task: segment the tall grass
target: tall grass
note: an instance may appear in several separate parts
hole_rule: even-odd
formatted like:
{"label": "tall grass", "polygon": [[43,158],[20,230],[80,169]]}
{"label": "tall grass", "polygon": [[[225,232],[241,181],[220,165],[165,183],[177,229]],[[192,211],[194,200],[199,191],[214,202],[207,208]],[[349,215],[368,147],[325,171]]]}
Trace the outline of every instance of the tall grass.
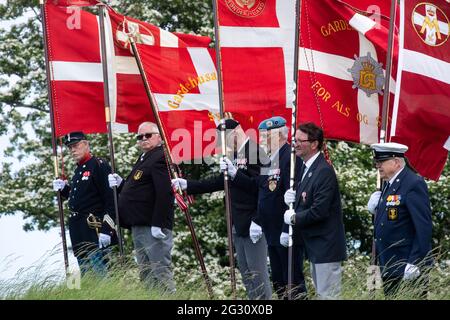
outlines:
{"label": "tall grass", "polygon": [[[75,271],[66,278],[59,272],[49,270],[44,262],[26,270],[20,270],[12,281],[0,281],[0,299],[67,300],[162,300],[188,300],[209,299],[202,277],[198,269],[183,270],[177,265],[175,274],[177,286],[177,293],[169,293],[162,287],[147,288],[140,281],[137,266],[132,258],[128,257],[127,261],[113,261],[107,276],[103,278],[89,273],[79,279]],[[398,293],[387,298],[396,300],[415,299],[424,299],[421,295],[425,287],[429,292],[427,298],[435,300],[450,299],[450,261],[444,261],[435,256],[435,263],[427,273],[429,281],[410,281],[402,283]],[[369,257],[360,255],[351,257],[345,262],[343,267],[342,290],[341,299],[350,300],[382,300],[386,299],[381,288],[370,292],[367,287],[367,268],[369,264]],[[227,269],[224,267],[222,279],[211,279],[215,293],[215,299],[231,299]],[[309,270],[309,264],[305,263],[304,271],[308,290],[308,299],[316,299],[315,294]],[[238,280],[238,299],[247,299],[237,272]],[[0,262],[0,270],[5,269],[5,262]],[[222,282],[220,287],[225,289],[217,290],[218,282]]]}

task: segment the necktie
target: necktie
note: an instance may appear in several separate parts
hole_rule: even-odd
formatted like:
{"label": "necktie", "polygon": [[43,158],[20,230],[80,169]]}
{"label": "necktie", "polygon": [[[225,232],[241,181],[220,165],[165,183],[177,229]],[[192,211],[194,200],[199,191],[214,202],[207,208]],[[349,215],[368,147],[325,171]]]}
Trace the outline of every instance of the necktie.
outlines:
{"label": "necktie", "polygon": [[383,187],[381,197],[382,198],[388,189],[390,185],[390,183],[388,182],[386,182]]}
{"label": "necktie", "polygon": [[301,183],[306,175],[306,173],[307,173],[309,168],[305,166],[305,169],[301,179]]}

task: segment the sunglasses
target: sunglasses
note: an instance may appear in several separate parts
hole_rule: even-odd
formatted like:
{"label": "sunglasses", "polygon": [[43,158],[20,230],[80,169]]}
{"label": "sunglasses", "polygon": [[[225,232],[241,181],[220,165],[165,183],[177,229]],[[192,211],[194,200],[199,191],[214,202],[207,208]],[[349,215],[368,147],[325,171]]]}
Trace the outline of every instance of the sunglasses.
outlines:
{"label": "sunglasses", "polygon": [[138,134],[136,137],[137,140],[140,141],[144,140],[145,137],[145,139],[149,139],[155,134],[159,134],[155,132],[150,133]]}

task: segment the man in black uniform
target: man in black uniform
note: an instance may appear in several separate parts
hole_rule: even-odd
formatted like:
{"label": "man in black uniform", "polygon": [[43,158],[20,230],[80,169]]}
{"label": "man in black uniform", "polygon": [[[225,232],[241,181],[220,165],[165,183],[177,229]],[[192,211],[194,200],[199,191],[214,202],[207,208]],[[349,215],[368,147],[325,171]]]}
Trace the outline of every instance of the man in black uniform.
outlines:
{"label": "man in black uniform", "polygon": [[140,269],[141,280],[149,287],[157,286],[171,292],[175,292],[175,285],[171,268],[171,252],[173,245],[174,196],[167,163],[165,158],[160,134],[157,125],[151,122],[144,122],[138,127],[137,142],[142,152],[125,181],[118,174],[111,174],[108,178],[110,187],[118,186],[119,190],[119,204],[120,222],[123,227],[131,229],[137,261]]}
{"label": "man in black uniform", "polygon": [[83,132],[73,132],[66,135],[64,141],[77,165],[70,184],[60,179],[53,180],[53,187],[55,191],[61,190],[62,197],[69,200],[70,215],[69,220],[69,231],[74,254],[78,261],[82,275],[86,273],[90,267],[97,275],[106,275],[106,248],[113,242],[117,242],[114,221],[115,215],[113,197],[113,192],[108,186],[108,174],[112,172],[109,165],[105,160],[91,156],[89,144]]}
{"label": "man in black uniform", "polygon": [[[230,185],[231,211],[233,230],[233,240],[237,256],[237,262],[249,299],[270,299],[272,295],[267,264],[267,244],[257,214],[257,193],[244,192],[231,181]],[[260,170],[259,147],[246,135],[238,122],[228,118],[225,122],[228,137],[226,146],[234,151],[233,160],[242,173],[251,177],[259,175]],[[195,194],[208,193],[224,189],[224,178],[222,174],[210,179],[199,181],[180,179],[173,179],[172,183],[176,186],[186,190],[188,194]],[[221,159],[221,170],[227,167],[225,161]],[[237,172],[233,167],[234,171],[228,171],[232,179]]]}

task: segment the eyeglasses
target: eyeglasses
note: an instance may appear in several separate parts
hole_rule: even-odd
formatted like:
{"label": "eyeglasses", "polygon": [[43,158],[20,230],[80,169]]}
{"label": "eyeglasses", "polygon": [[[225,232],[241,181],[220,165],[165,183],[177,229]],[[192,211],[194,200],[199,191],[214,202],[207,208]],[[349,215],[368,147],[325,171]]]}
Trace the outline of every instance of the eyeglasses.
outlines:
{"label": "eyeglasses", "polygon": [[311,142],[315,140],[306,139],[304,140],[295,140],[296,143],[298,143]]}
{"label": "eyeglasses", "polygon": [[151,132],[151,133],[138,134],[136,137],[137,140],[139,141],[144,140],[145,137],[145,139],[149,139],[155,134],[159,134],[155,132]]}
{"label": "eyeglasses", "polygon": [[391,158],[381,159],[374,159],[373,162],[374,166],[380,165],[385,162],[389,160],[392,160],[396,158],[394,157],[389,157]]}

